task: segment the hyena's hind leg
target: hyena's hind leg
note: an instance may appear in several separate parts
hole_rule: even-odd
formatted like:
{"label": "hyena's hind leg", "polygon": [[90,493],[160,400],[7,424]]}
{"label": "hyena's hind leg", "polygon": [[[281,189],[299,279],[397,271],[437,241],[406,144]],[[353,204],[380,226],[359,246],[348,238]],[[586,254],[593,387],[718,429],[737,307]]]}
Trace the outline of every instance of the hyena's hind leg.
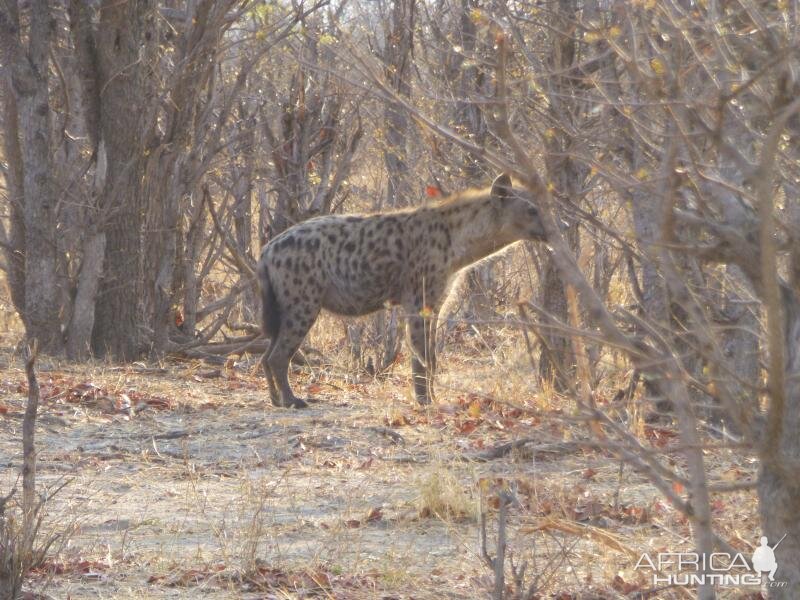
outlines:
{"label": "hyena's hind leg", "polygon": [[280,406],[280,399],[273,373],[268,361],[268,358],[272,349],[274,340],[270,339],[267,344],[266,349],[261,358],[261,365],[268,383],[271,403],[275,406]]}
{"label": "hyena's hind leg", "polygon": [[435,310],[431,315],[430,308],[409,310],[406,327],[407,341],[412,352],[411,365],[414,394],[418,403],[422,405],[430,405],[434,397],[434,391],[433,386],[437,364],[435,338],[437,318]]}
{"label": "hyena's hind leg", "polygon": [[[319,308],[302,311],[289,309],[282,316],[281,326],[276,337],[272,342],[269,354],[266,358],[265,373],[268,368],[277,387],[276,395],[277,403],[273,400],[273,404],[284,407],[303,408],[308,406],[306,402],[296,397],[289,384],[288,375],[290,361],[301,345],[319,313]],[[307,308],[306,304],[296,308]]]}

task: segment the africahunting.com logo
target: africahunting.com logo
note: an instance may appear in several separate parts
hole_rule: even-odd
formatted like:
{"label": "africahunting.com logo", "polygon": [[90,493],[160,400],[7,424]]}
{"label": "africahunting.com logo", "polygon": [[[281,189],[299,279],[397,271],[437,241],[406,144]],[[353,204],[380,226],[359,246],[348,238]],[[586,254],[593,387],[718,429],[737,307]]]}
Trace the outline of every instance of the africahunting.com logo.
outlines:
{"label": "africahunting.com logo", "polygon": [[786,581],[775,580],[776,572],[779,576],[779,568],[774,551],[787,535],[770,547],[768,537],[762,537],[749,562],[742,553],[731,554],[726,552],[717,552],[709,554],[701,554],[693,552],[665,552],[652,555],[644,553],[640,557],[633,570],[651,570],[654,585],[696,586],[701,585],[732,586],[761,586],[765,576],[767,587],[785,587]]}

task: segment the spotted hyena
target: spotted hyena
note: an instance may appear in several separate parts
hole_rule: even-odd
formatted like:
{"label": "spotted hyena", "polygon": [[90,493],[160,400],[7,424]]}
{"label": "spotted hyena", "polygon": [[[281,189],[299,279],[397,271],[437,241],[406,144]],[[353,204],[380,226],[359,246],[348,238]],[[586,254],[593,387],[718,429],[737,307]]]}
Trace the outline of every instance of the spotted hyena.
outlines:
{"label": "spotted hyena", "polygon": [[288,365],[322,308],[340,315],[357,316],[374,312],[389,304],[402,305],[407,315],[407,340],[412,352],[413,387],[417,401],[422,404],[430,403],[436,363],[435,344],[436,318],[451,282],[458,271],[518,240],[543,240],[545,235],[536,206],[521,190],[514,188],[508,174],[498,176],[490,188],[465,192],[423,207],[373,215],[332,215],[313,218],[290,228],[263,247],[257,270],[263,307],[263,330],[271,341],[262,361],[273,405],[288,407],[305,407],[306,403],[294,395],[288,381]]}

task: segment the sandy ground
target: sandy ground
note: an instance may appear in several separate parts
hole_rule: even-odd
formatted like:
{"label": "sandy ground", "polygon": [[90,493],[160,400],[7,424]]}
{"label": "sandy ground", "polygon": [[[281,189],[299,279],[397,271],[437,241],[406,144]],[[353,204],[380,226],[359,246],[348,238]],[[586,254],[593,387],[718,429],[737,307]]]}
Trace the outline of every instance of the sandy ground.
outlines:
{"label": "sandy ground", "polygon": [[[478,515],[482,506],[489,527],[489,554],[493,556],[499,493],[510,494],[509,548],[517,566],[527,560],[525,579],[544,598],[688,598],[677,590],[652,590],[645,573],[632,571],[640,552],[688,546],[690,528],[642,477],[625,468],[607,452],[575,443],[587,435],[583,425],[568,420],[569,407],[529,387],[524,356],[503,356],[506,371],[497,367],[498,357],[452,356],[444,367],[437,406],[423,411],[409,401],[407,369],[401,368],[384,380],[351,384],[321,368],[292,375],[299,394],[318,398],[308,411],[276,409],[267,404],[265,382],[251,363],[217,368],[194,361],[118,367],[40,361],[39,379],[44,399],[37,430],[39,489],[66,484],[47,505],[46,531],[71,531],[69,539],[30,579],[28,589],[56,598],[220,598],[465,599],[489,597],[494,580],[480,552]],[[25,387],[21,361],[7,353],[1,359],[7,367],[0,377],[0,454],[3,464],[0,490],[7,490],[18,480]],[[722,533],[747,549],[758,528],[750,491],[720,500],[716,509]],[[493,461],[474,460],[498,443],[535,436],[537,452],[515,451]],[[715,473],[750,477],[756,466],[725,452],[713,458]],[[754,590],[724,591],[719,597],[740,598]]]}

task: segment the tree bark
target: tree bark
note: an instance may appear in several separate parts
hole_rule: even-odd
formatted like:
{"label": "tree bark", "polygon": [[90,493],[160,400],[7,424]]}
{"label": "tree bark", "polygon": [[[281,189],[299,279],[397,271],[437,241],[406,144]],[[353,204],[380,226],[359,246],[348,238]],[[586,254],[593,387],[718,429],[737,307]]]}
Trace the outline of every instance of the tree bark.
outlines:
{"label": "tree bark", "polygon": [[[140,299],[142,295],[141,258],[143,211],[141,180],[146,151],[146,109],[153,99],[151,53],[156,37],[153,20],[157,10],[154,0],[121,3],[114,0],[103,0],[100,12],[100,23],[97,32],[97,54],[102,88],[100,118],[100,138],[107,146],[108,172],[100,206],[104,220],[102,231],[106,236],[105,272],[98,293],[95,324],[92,336],[92,347],[97,356],[108,356],[120,361],[134,360],[139,354]],[[131,105],[131,98],[137,98],[136,106]]]}
{"label": "tree bark", "polygon": [[[548,59],[549,66],[555,74],[548,78],[549,111],[554,122],[574,123],[579,117],[580,109],[575,98],[576,91],[573,79],[562,74],[575,64],[577,56],[577,39],[569,33],[571,24],[577,19],[578,7],[576,0],[559,0],[557,10],[552,14],[553,28],[552,51]],[[579,198],[588,170],[569,155],[573,140],[565,127],[562,131],[552,129],[544,136],[548,150],[545,161],[549,181],[554,187],[557,194],[573,200]],[[575,370],[575,357],[569,338],[556,331],[545,330],[540,333],[551,350],[540,354],[540,379],[552,380],[556,391],[567,390]],[[564,285],[557,268],[548,253],[543,265],[542,306],[551,315],[563,322],[568,322],[568,306]],[[573,250],[578,247],[578,232],[576,226],[572,226],[566,236]]]}
{"label": "tree bark", "polygon": [[[462,131],[472,143],[481,148],[485,147],[488,131],[487,123],[478,99],[491,95],[485,72],[479,66],[478,51],[481,46],[478,39],[478,29],[471,13],[479,7],[479,0],[461,0],[455,24],[454,37],[458,44],[459,49],[450,53],[446,73],[455,102],[453,122],[458,131]],[[466,318],[481,320],[492,318],[496,314],[493,308],[494,268],[499,259],[491,258],[471,268],[467,276],[464,294],[467,299]],[[462,151],[460,156],[461,170],[467,187],[484,185],[487,178],[487,165],[483,157],[468,151]],[[470,65],[463,64],[466,57],[471,57]]]}
{"label": "tree bark", "polygon": [[[255,130],[252,116],[247,112],[243,102],[240,107],[239,118],[245,130],[238,154],[241,156],[241,167],[235,170],[236,178],[233,188],[234,197],[233,216],[234,232],[236,244],[240,253],[248,257],[252,256],[252,232],[253,176],[255,164],[254,152],[255,148]],[[254,322],[258,311],[259,301],[256,287],[251,284],[246,286],[240,299],[242,314],[245,321]]]}
{"label": "tree bark", "polygon": [[[548,351],[541,351],[539,362],[539,378],[545,381],[550,381],[556,391],[562,392],[569,388],[569,374],[574,372],[574,360],[569,338],[556,331],[551,332],[544,330],[539,333],[547,341]],[[562,322],[567,322],[567,305],[564,286],[558,270],[549,256],[543,262],[543,281],[541,281],[542,296],[541,303],[543,308],[548,314]]]}
{"label": "tree bark", "polygon": [[182,267],[183,271],[183,285],[184,331],[191,335],[195,332],[198,322],[198,304],[200,293],[198,277],[196,266],[201,252],[205,202],[210,201],[207,197],[207,190],[204,190],[202,195],[196,193],[190,200],[188,214],[188,228],[186,233]]}
{"label": "tree bark", "polygon": [[[781,286],[784,344],[786,352],[784,363],[784,402],[783,409],[778,417],[782,426],[775,433],[767,424],[764,445],[774,444],[775,452],[768,452],[762,458],[758,479],[759,508],[764,535],[768,537],[769,545],[774,546],[785,534],[785,538],[775,552],[778,569],[775,575],[776,580],[788,583],[784,588],[770,588],[769,597],[773,600],[788,600],[800,597],[800,521],[800,479],[797,474],[800,463],[800,438],[797,434],[800,429],[800,387],[795,383],[800,376],[800,301],[795,293],[785,285]],[[774,410],[776,398],[772,397],[770,410]],[[779,439],[771,439],[777,433]]]}
{"label": "tree bark", "polygon": [[[411,92],[410,80],[411,54],[413,44],[415,0],[393,0],[391,18],[384,38],[384,59],[386,76],[392,89],[401,96],[409,97]],[[407,143],[408,121],[403,107],[388,101],[384,112],[385,134],[384,160],[387,171],[387,191],[386,202],[389,207],[406,205],[410,201],[408,184]]]}
{"label": "tree bark", "polygon": [[3,112],[3,150],[8,167],[5,177],[9,210],[9,229],[7,233],[7,247],[3,248],[7,271],[7,281],[12,302],[18,314],[25,317],[25,230],[24,207],[25,202],[23,161],[20,143],[17,103],[10,79],[3,77],[0,85],[2,90]]}
{"label": "tree bark", "polygon": [[106,244],[105,233],[93,231],[88,233],[84,240],[83,249],[83,256],[79,276],[77,290],[73,304],[73,313],[67,329],[66,351],[68,359],[76,361],[84,360],[89,356],[91,349],[91,338],[95,320],[95,304],[102,274]]}
{"label": "tree bark", "polygon": [[[759,383],[760,374],[759,359],[759,341],[756,333],[759,329],[757,309],[750,305],[754,303],[750,295],[745,293],[733,286],[740,286],[746,290],[750,286],[741,269],[735,265],[727,265],[726,269],[728,278],[733,284],[725,290],[723,314],[726,320],[726,328],[722,335],[723,351],[732,374],[745,384],[734,386],[740,390],[742,404],[752,404],[749,400]],[[740,433],[733,420],[720,405],[712,416],[712,420],[718,423],[723,423],[727,428],[735,433]]]}
{"label": "tree bark", "polygon": [[61,353],[63,345],[59,321],[60,297],[57,281],[57,256],[55,239],[56,207],[53,183],[51,179],[52,165],[51,157],[49,91],[49,61],[50,39],[54,23],[51,19],[49,3],[45,0],[33,0],[31,6],[27,48],[23,47],[20,36],[20,23],[15,3],[6,3],[0,10],[0,57],[10,70],[11,84],[18,112],[25,201],[23,211],[25,248],[24,321],[28,338],[37,340],[42,351],[51,354]]}
{"label": "tree bark", "polygon": [[149,174],[149,202],[147,208],[147,229],[145,233],[147,244],[143,254],[143,277],[147,302],[144,314],[151,315],[150,324],[153,334],[150,351],[151,358],[160,358],[166,350],[170,330],[175,326],[172,317],[173,295],[173,278],[176,265],[178,236],[177,232],[181,201],[184,195],[184,162],[182,158],[174,156],[168,151],[163,153],[157,152],[157,156],[151,163],[152,170]]}
{"label": "tree bark", "polygon": [[[384,34],[383,58],[385,75],[394,91],[404,97],[410,97],[411,89],[409,81],[413,43],[415,0],[393,0],[391,16]],[[408,122],[404,107],[388,100],[384,109],[384,126],[385,144],[383,155],[387,173],[387,185],[386,206],[394,208],[408,204],[410,200],[410,192],[408,184],[407,140]],[[382,349],[375,368],[378,372],[394,362],[399,350],[399,341],[397,309],[391,308],[376,315],[372,320],[377,339],[381,341]]]}

